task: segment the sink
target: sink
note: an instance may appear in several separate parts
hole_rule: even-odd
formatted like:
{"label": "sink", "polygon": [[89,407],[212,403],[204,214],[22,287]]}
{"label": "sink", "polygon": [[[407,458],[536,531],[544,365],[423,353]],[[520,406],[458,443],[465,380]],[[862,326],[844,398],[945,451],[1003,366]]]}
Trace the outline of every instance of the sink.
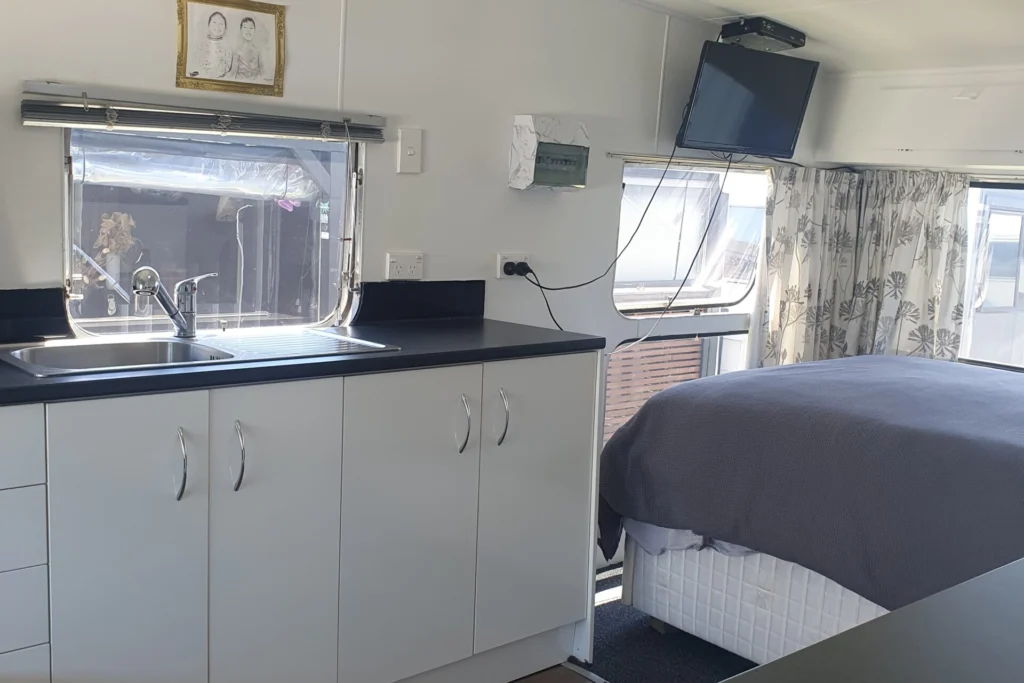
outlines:
{"label": "sink", "polygon": [[225,362],[234,359],[234,354],[190,341],[174,340],[144,340],[146,341],[101,343],[87,342],[55,342],[3,351],[0,355],[1,359],[29,373],[40,377],[130,370],[154,367]]}
{"label": "sink", "polygon": [[204,336],[196,340],[136,337],[107,342],[92,340],[59,340],[30,345],[0,347],[0,360],[38,377],[129,371],[143,369],[203,364],[232,363],[332,356],[338,357],[359,354],[400,350],[394,346],[350,338],[331,330],[304,329],[244,330],[225,334]]}

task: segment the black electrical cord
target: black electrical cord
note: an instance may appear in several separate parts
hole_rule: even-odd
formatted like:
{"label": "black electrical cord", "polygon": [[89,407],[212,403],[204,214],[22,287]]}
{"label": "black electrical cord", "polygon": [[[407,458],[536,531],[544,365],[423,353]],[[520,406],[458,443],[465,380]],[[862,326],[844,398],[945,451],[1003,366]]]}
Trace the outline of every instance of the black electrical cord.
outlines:
{"label": "black electrical cord", "polygon": [[[518,265],[526,268],[517,268],[517,274],[521,275],[531,284],[539,288],[540,293],[541,293],[548,312],[551,319],[554,324],[560,331],[564,331],[564,329],[557,320],[554,314],[545,289],[541,284],[536,274],[528,264],[523,263]],[[534,279],[529,278],[532,275]],[[521,270],[524,272],[519,272]]]}
{"label": "black electrical cord", "polygon": [[[677,148],[673,143],[673,149],[656,186],[646,206],[636,227],[627,242],[602,274],[590,280],[573,285],[554,287],[543,286],[538,282],[532,283],[543,291],[548,292],[573,290],[588,286],[601,280],[609,274],[628,249],[639,232],[650,209],[676,157]],[[684,109],[684,122],[686,111]]]}

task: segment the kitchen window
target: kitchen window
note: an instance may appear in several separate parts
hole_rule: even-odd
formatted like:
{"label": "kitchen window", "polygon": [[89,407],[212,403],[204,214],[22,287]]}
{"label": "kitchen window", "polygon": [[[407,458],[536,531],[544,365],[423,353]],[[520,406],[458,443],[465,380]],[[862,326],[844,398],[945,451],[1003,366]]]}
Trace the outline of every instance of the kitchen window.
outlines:
{"label": "kitchen window", "polygon": [[200,283],[197,304],[197,329],[310,325],[330,320],[339,307],[346,261],[346,217],[355,153],[350,143],[251,138],[226,140],[213,136],[140,134],[72,129],[67,136],[69,147],[70,207],[67,236],[71,320],[87,333],[108,334],[172,330],[170,320],[151,298],[131,293],[131,274],[142,265],[154,267],[168,287],[185,278],[217,273]]}
{"label": "kitchen window", "polygon": [[[698,166],[675,163],[665,173],[665,164],[658,162],[627,162],[624,170],[618,252],[622,254],[616,266],[613,298],[617,309],[625,315],[643,315],[663,310],[682,285],[682,290],[672,307],[679,310],[733,308],[743,303],[749,303],[757,267],[758,254],[763,241],[769,180],[766,170],[735,165],[726,173],[725,166]],[[706,229],[708,234],[703,247],[698,249]],[[649,203],[650,207],[641,226],[640,221]]]}
{"label": "kitchen window", "polygon": [[348,320],[354,308],[360,269],[362,162],[366,144],[384,142],[382,117],[319,112],[254,104],[251,112],[195,108],[196,100],[157,96],[144,102],[130,92],[43,82],[25,83],[21,112],[23,125],[63,129],[65,143],[66,211],[64,251],[69,318],[78,332],[97,335],[172,331],[172,322],[151,297],[133,295],[132,274],[142,266],[153,267],[168,290],[182,280],[217,274],[199,280],[195,311],[197,330],[301,326]]}

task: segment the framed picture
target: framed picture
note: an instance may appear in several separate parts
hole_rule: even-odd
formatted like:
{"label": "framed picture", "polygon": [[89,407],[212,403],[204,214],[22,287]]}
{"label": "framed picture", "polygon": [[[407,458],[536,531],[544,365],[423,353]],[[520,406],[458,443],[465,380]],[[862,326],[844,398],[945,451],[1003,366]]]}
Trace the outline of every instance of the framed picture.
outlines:
{"label": "framed picture", "polygon": [[285,29],[285,6],[247,0],[178,0],[178,24],[177,87],[281,97],[284,90]]}

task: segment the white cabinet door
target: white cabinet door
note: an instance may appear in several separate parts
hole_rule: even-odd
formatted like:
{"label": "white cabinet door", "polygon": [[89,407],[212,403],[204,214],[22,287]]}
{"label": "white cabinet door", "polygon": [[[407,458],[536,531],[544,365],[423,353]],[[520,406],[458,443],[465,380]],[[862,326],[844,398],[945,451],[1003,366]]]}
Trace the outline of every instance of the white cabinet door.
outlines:
{"label": "white cabinet door", "polygon": [[208,392],[193,392],[65,403],[47,406],[50,547],[52,680],[56,683],[204,683],[207,679],[208,480]]}
{"label": "white cabinet door", "polygon": [[0,490],[31,485],[44,484],[46,480],[45,467],[45,439],[44,406],[40,404],[0,408]]}
{"label": "white cabinet door", "polygon": [[591,550],[590,523],[594,511],[591,500],[591,474],[595,459],[595,425],[599,357],[594,353],[489,363],[484,366],[484,417],[481,458],[475,649],[478,653],[586,618],[594,578],[587,575]]}
{"label": "white cabinet door", "polygon": [[4,683],[42,683],[50,681],[50,652],[48,644],[38,646],[0,655],[0,680]]}
{"label": "white cabinet door", "polygon": [[476,555],[481,365],[473,365],[349,378],[345,387],[341,555],[340,635],[340,683],[390,683],[473,655],[474,585]]}
{"label": "white cabinet door", "polygon": [[[278,683],[285,681],[336,683],[338,660],[338,614],[343,382],[342,378],[215,390],[211,395],[210,613],[210,683]],[[242,442],[246,462],[242,471]]]}

